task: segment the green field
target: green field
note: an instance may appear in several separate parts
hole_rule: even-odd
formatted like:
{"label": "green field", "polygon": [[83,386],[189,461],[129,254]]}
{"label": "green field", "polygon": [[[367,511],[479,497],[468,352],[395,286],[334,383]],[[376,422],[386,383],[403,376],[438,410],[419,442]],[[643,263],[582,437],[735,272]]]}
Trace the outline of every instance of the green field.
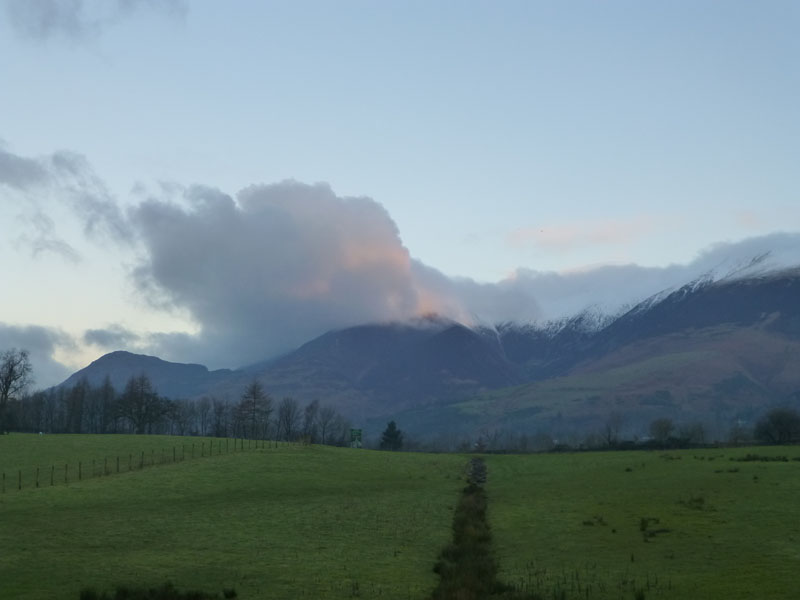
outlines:
{"label": "green field", "polygon": [[[155,586],[169,580],[181,588],[236,589],[240,598],[427,598],[438,582],[432,568],[440,550],[450,541],[453,510],[464,484],[465,456],[398,453],[290,445],[231,452],[170,463],[172,448],[194,443],[196,454],[209,440],[152,436],[37,436],[15,434],[0,437],[0,467],[10,472],[38,465],[94,460],[144,451],[157,458],[164,448],[165,464],[50,486],[13,488],[0,495],[0,598],[75,598],[86,585],[108,590],[119,584]],[[501,579],[550,599],[634,599],[639,591],[644,598],[695,599],[796,598],[800,556],[800,460],[800,446],[744,449],[486,456],[490,523]],[[787,462],[731,461],[749,453],[790,458]]]}
{"label": "green field", "polygon": [[[117,584],[154,586],[169,580],[181,588],[197,588],[214,591],[235,587],[241,598],[347,598],[351,597],[424,598],[438,582],[431,569],[440,548],[449,540],[452,509],[462,485],[463,456],[396,454],[323,447],[285,446],[225,454],[59,485],[9,491],[0,496],[0,598],[77,598],[79,590],[89,585],[108,590]],[[61,463],[78,455],[90,457],[97,447],[83,452],[82,444],[98,444],[95,436],[27,436],[17,434],[0,437],[4,468],[13,454],[24,457],[27,445],[47,463],[57,457],[39,445],[44,437],[59,441]],[[143,439],[130,436],[113,436],[105,441],[109,456],[141,444]],[[143,441],[171,447],[174,440],[153,437]]]}
{"label": "green field", "polygon": [[777,599],[797,598],[800,567],[800,462],[736,462],[729,459],[748,454],[800,457],[799,447],[656,452],[619,452],[487,457],[489,508],[501,578],[551,598],[565,589],[567,598],[632,599],[637,590],[643,590],[646,598],[725,600],[762,598]]}

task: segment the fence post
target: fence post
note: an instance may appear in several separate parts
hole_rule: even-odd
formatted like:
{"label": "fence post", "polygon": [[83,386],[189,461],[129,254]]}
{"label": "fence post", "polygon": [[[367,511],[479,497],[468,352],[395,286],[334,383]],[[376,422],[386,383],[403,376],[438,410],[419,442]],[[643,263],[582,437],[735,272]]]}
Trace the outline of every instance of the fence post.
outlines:
{"label": "fence post", "polygon": [[174,445],[173,447],[173,463],[177,462],[176,461],[176,449]]}

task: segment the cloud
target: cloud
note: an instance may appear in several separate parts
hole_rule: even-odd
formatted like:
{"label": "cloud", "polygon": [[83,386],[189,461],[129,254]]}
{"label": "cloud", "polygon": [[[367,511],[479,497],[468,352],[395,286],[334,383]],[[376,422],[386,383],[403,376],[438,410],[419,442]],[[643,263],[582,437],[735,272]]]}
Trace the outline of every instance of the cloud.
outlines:
{"label": "cloud", "polygon": [[24,190],[36,186],[46,184],[50,178],[46,168],[36,160],[15,155],[0,148],[0,183],[17,190]]}
{"label": "cloud", "polygon": [[35,388],[44,388],[61,382],[69,376],[70,370],[55,359],[54,355],[59,348],[69,349],[74,347],[74,342],[70,336],[56,329],[32,325],[23,326],[17,325],[12,325],[0,322],[0,351],[12,348],[25,349],[29,351],[33,372]]}
{"label": "cloud", "polygon": [[78,40],[99,36],[105,29],[140,10],[144,9],[174,17],[183,18],[189,10],[183,0],[5,0],[6,13],[10,23],[20,35],[41,41],[56,37]]}
{"label": "cloud", "polygon": [[97,241],[112,241],[128,245],[132,240],[132,233],[127,220],[114,197],[83,156],[74,152],[60,151],[37,158],[18,156],[0,147],[0,192],[4,192],[3,199],[18,207],[22,221],[27,223],[29,231],[23,231],[17,241],[31,246],[33,255],[37,256],[45,252],[56,252],[72,260],[77,260],[78,254],[70,244],[59,236],[50,213],[65,205],[70,212],[80,220],[86,236]]}
{"label": "cloud", "polygon": [[35,258],[47,253],[52,253],[60,256],[69,262],[76,263],[81,262],[81,256],[70,244],[55,235],[55,226],[53,220],[43,212],[37,212],[28,219],[32,232],[20,234],[17,243],[30,248],[31,255]]}
{"label": "cloud", "polygon": [[[800,233],[775,233],[733,242],[717,243],[699,252],[694,260],[685,265],[675,264],[664,267],[647,267],[634,264],[595,266],[563,272],[545,272],[522,268],[518,269],[506,280],[485,287],[491,291],[484,314],[491,315],[490,321],[515,320],[541,321],[569,316],[589,307],[596,307],[611,314],[662,291],[682,285],[702,277],[718,279],[756,275],[762,272],[800,265]],[[456,282],[459,300],[477,312],[481,308],[474,284],[460,285]],[[520,299],[518,305],[511,304],[505,305],[496,303],[497,290],[505,290],[510,297]],[[539,316],[527,317],[523,311],[525,299],[535,302],[539,310]]]}
{"label": "cloud", "polygon": [[575,221],[567,223],[549,225],[543,224],[539,227],[527,227],[514,229],[507,235],[507,240],[510,245],[517,248],[531,245],[549,251],[563,252],[582,247],[601,245],[612,245],[630,242],[643,236],[653,229],[656,220],[646,215],[628,219],[585,221]]}
{"label": "cloud", "polygon": [[457,302],[440,298],[439,292],[416,278],[413,263],[392,219],[381,205],[366,197],[337,197],[327,184],[306,185],[291,180],[271,185],[255,185],[242,190],[235,199],[210,187],[194,187],[186,190],[184,203],[154,199],[144,201],[132,211],[132,219],[146,253],[134,275],[139,289],[156,304],[187,309],[201,327],[200,342],[217,364],[234,365],[258,360],[296,346],[328,330],[366,322],[405,319],[427,312],[448,312]]}
{"label": "cloud", "polygon": [[89,344],[97,346],[107,350],[116,350],[134,348],[141,341],[142,336],[118,324],[114,324],[106,328],[96,329],[90,329],[84,332],[83,338],[83,342]]}

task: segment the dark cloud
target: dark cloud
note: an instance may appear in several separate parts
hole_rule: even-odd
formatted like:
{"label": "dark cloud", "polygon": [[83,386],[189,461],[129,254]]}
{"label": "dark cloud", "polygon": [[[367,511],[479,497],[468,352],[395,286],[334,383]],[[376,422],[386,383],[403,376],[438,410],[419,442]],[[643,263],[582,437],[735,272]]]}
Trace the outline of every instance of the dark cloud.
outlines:
{"label": "dark cloud", "polygon": [[84,332],[83,339],[84,343],[95,345],[108,350],[126,350],[136,347],[141,339],[140,335],[120,325],[115,324],[103,329],[90,329]]}
{"label": "dark cloud", "polygon": [[6,13],[10,23],[19,34],[37,40],[44,40],[56,37],[78,40],[98,36],[108,27],[142,9],[146,9],[169,16],[183,18],[188,11],[186,3],[182,0],[5,0]]}
{"label": "dark cloud", "polygon": [[0,351],[12,348],[25,349],[29,351],[33,370],[34,388],[45,388],[59,383],[68,377],[71,371],[67,367],[56,361],[53,355],[57,348],[74,348],[74,343],[70,336],[56,329],[38,326],[25,326],[11,325],[0,322]]}

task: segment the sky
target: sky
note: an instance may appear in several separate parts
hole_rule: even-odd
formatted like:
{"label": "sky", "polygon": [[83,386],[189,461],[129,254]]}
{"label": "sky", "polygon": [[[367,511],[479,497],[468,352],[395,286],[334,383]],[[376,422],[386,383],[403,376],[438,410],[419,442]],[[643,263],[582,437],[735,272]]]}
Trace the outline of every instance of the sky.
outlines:
{"label": "sky", "polygon": [[725,275],[767,252],[770,267],[800,265],[800,69],[800,5],[794,1],[556,2],[412,1],[0,0],[0,339],[0,346],[30,349],[38,386],[52,385],[110,350],[127,349],[171,360],[234,368],[285,352],[330,329],[437,313],[467,323],[547,321],[593,306],[611,312],[709,272]]}

